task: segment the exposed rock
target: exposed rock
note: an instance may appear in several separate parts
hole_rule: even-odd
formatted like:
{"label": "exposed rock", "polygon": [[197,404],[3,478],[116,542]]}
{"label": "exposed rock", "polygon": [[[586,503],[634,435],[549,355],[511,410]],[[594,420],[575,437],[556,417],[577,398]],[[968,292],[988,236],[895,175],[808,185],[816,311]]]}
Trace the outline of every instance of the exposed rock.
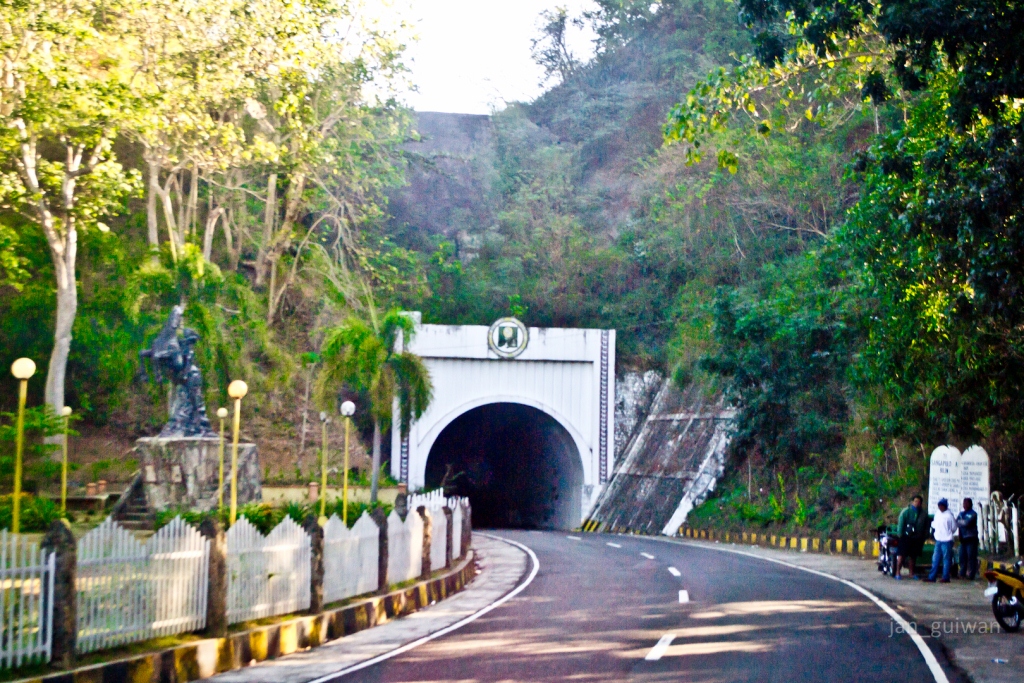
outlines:
{"label": "exposed rock", "polygon": [[602,528],[654,533],[674,534],[691,508],[704,500],[713,489],[723,469],[731,423],[736,411],[725,406],[720,395],[706,395],[701,386],[691,385],[681,392],[668,380],[664,380],[649,412],[639,425],[622,458],[591,519],[602,524]]}

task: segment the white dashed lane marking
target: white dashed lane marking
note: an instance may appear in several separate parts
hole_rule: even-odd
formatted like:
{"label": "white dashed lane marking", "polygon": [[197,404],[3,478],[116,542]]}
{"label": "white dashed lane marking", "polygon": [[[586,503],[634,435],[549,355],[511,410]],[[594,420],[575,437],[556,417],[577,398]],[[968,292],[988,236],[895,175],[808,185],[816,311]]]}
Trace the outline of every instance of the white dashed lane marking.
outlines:
{"label": "white dashed lane marking", "polygon": [[570,540],[583,540],[579,537],[573,536],[567,536],[566,538]]}
{"label": "white dashed lane marking", "polygon": [[621,545],[610,542],[609,541],[606,545],[613,548],[621,548]]}
{"label": "white dashed lane marking", "polygon": [[656,559],[654,558],[656,557],[648,553],[640,553],[642,557],[643,557],[650,560]]}
{"label": "white dashed lane marking", "polygon": [[688,590],[680,590],[678,595],[678,599],[679,603],[688,603],[689,599]]}
{"label": "white dashed lane marking", "polygon": [[680,571],[677,568],[673,567],[668,567],[668,571],[675,577],[680,577],[681,575]]}
{"label": "white dashed lane marking", "polygon": [[660,660],[676,636],[670,633],[662,636],[657,643],[646,656],[644,660],[651,661],[655,661]]}

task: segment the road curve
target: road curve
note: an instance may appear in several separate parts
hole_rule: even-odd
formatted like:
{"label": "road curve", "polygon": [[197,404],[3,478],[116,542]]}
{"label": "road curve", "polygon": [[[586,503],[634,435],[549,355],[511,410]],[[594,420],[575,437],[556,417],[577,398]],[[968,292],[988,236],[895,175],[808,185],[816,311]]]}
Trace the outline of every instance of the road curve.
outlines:
{"label": "road curve", "polygon": [[[852,681],[935,681],[917,647],[878,606],[849,586],[793,568],[711,549],[634,537],[502,530],[493,535],[520,542],[535,551],[540,567],[532,583],[507,603],[455,631],[372,666],[341,677],[337,681],[374,683],[643,681]],[[959,678],[943,663],[946,674],[952,682]]]}

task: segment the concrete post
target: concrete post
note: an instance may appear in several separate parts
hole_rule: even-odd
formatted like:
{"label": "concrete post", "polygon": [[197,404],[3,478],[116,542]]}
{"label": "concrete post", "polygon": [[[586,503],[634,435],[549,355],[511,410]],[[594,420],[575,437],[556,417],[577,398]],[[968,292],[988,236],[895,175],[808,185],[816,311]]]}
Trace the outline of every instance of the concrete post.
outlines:
{"label": "concrete post", "polygon": [[323,611],[324,601],[324,529],[319,525],[317,517],[311,514],[305,518],[302,527],[310,537],[311,562],[310,583],[310,602],[309,613],[318,614]]}
{"label": "concrete post", "polygon": [[424,506],[419,506],[416,511],[421,517],[423,524],[422,567],[421,578],[428,578],[432,570],[431,565],[432,520],[431,515]]}
{"label": "concrete post", "polygon": [[62,519],[52,522],[42,541],[41,548],[45,556],[50,553],[55,553],[55,574],[54,579],[51,665],[57,668],[69,669],[74,665],[77,636],[77,621],[76,608],[77,604],[76,583],[77,545],[67,521]]}
{"label": "concrete post", "polygon": [[408,494],[401,490],[397,495],[395,500],[394,509],[403,520],[407,517],[408,511]]}
{"label": "concrete post", "polygon": [[446,504],[442,508],[444,514],[446,518],[446,549],[445,553],[446,561],[445,568],[449,568],[452,566],[453,558],[453,517],[452,511]]}
{"label": "concrete post", "polygon": [[206,624],[205,633],[212,637],[221,637],[226,634],[228,625],[227,606],[228,584],[226,535],[219,521],[209,516],[200,523],[199,531],[210,543]]}
{"label": "concrete post", "polygon": [[388,566],[388,524],[386,516],[381,508],[376,508],[370,512],[371,519],[377,524],[379,530],[378,561],[378,591],[382,593],[386,593],[389,585],[387,572]]}
{"label": "concrete post", "polygon": [[464,557],[469,550],[471,543],[472,531],[471,510],[471,506],[467,497],[464,507],[462,526],[462,551]]}

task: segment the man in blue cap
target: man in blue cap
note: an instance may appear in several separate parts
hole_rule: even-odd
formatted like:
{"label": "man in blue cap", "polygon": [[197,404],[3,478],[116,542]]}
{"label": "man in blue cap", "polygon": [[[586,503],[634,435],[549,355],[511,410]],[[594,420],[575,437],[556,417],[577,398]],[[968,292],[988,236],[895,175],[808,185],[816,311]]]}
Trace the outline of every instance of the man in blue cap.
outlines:
{"label": "man in blue cap", "polygon": [[973,509],[973,500],[968,497],[963,499],[963,510],[957,517],[958,532],[960,539],[959,570],[959,578],[963,579],[974,580],[976,576],[978,565],[978,548],[979,544],[978,523],[978,514]]}
{"label": "man in blue cap", "polygon": [[953,551],[953,542],[957,529],[956,519],[948,509],[948,502],[946,498],[938,500],[938,511],[933,520],[931,526],[935,543],[935,548],[933,553],[931,570],[926,581],[935,583],[940,561],[943,571],[941,583],[949,583],[951,571]]}

